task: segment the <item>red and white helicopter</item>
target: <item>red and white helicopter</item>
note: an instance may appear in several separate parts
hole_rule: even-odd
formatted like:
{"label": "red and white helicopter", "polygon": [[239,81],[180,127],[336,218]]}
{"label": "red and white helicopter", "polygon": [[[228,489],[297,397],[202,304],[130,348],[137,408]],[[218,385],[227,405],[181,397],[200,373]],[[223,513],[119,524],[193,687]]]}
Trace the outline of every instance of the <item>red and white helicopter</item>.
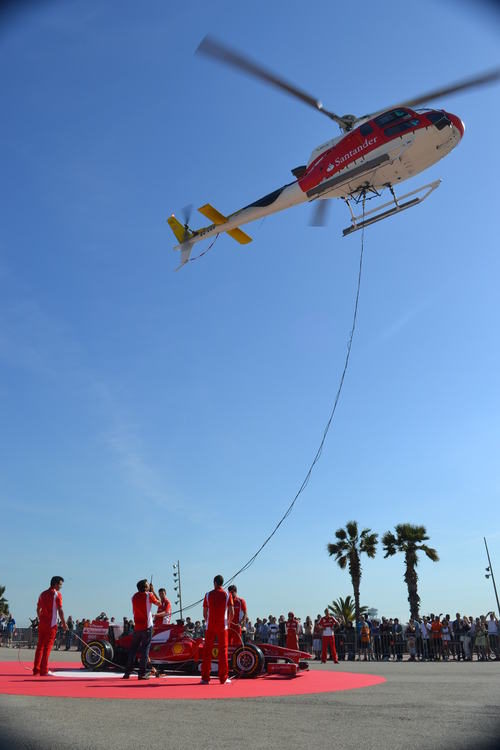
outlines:
{"label": "red and white helicopter", "polygon": [[[173,215],[167,220],[179,243],[174,249],[182,251],[179,269],[188,262],[194,244],[225,232],[242,245],[253,240],[238,227],[263,217],[305,202],[318,201],[313,225],[322,225],[326,199],[339,198],[344,200],[350,212],[351,223],[343,232],[344,236],[421,203],[440,183],[439,179],[399,197],[394,193],[394,186],[426,169],[447,155],[460,141],[464,133],[464,124],[458,116],[443,110],[413,109],[418,105],[452,93],[495,82],[500,78],[500,68],[408,100],[400,104],[359,118],[349,114],[339,116],[325,109],[318,100],[242,55],[206,36],[198,48],[200,52],[252,75],[289,93],[339,124],[342,134],[317,147],[312,153],[307,164],[290,170],[296,179],[226,217],[208,203],[197,209],[211,221],[210,225],[194,230]],[[365,198],[377,196],[387,187],[393,199],[369,211],[365,211]],[[362,215],[356,215],[352,207],[363,203]]]}

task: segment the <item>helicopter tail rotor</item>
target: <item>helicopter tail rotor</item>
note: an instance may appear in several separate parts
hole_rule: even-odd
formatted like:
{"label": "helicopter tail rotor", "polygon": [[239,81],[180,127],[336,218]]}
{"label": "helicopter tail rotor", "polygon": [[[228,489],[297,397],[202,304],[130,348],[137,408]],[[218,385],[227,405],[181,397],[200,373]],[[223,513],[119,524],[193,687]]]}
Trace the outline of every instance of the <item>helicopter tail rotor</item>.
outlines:
{"label": "helicopter tail rotor", "polygon": [[181,213],[183,220],[183,224],[172,214],[167,220],[168,223],[176,238],[181,245],[186,242],[194,236],[194,232],[189,228],[188,224],[191,214],[192,206],[186,206]]}
{"label": "helicopter tail rotor", "polygon": [[181,251],[181,262],[176,270],[178,270],[189,261],[190,256],[194,241],[195,233],[189,228],[188,224],[193,206],[185,206],[181,213],[184,223],[182,223],[173,214],[166,220],[179,243],[174,249]]}
{"label": "helicopter tail rotor", "polygon": [[181,242],[187,241],[192,233],[188,225],[191,217],[193,206],[192,204],[188,204],[181,209],[181,214],[183,221],[184,235]]}

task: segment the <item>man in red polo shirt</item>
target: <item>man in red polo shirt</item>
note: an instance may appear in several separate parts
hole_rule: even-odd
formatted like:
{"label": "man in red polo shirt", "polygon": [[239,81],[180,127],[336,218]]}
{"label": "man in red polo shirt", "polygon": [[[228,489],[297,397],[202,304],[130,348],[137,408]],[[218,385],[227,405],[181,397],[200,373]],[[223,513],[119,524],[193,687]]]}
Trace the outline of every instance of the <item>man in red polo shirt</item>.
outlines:
{"label": "man in red polo shirt", "polygon": [[233,616],[233,601],[231,593],[226,591],[222,587],[224,580],[222,575],[215,575],[214,580],[214,589],[206,593],[203,604],[203,616],[206,622],[206,629],[202,663],[201,684],[209,684],[213,648],[216,640],[218,648],[218,676],[221,684],[230,684],[228,677],[228,658],[227,654],[228,642],[228,622]]}
{"label": "man in red polo shirt", "polygon": [[132,597],[132,601],[134,620],[134,632],[123,679],[128,679],[134,667],[136,655],[139,651],[140,656],[139,673],[138,680],[148,680],[150,676],[146,674],[146,667],[149,655],[152,634],[153,620],[151,609],[151,604],[160,605],[161,603],[154,591],[152,583],[148,583],[147,579],[142,579],[137,584],[137,593]]}
{"label": "man in red polo shirt", "polygon": [[48,672],[48,661],[57,633],[57,617],[59,616],[63,630],[67,630],[67,626],[65,620],[62,608],[62,596],[60,593],[64,579],[60,576],[53,576],[50,583],[50,588],[42,592],[39,597],[37,605],[37,615],[39,620],[38,635],[38,639],[33,668],[33,675],[47,676]]}
{"label": "man in red polo shirt", "polygon": [[239,646],[243,644],[242,635],[242,629],[247,619],[247,608],[245,600],[237,595],[237,586],[233,584],[228,587],[228,592],[232,595],[233,601],[233,615],[229,622],[228,640],[229,644]]}
{"label": "man in red polo shirt", "polygon": [[322,630],[322,655],[321,659],[322,663],[326,663],[329,649],[332,660],[336,663],[338,663],[338,659],[336,650],[334,632],[334,626],[338,624],[337,620],[332,616],[328,609],[324,609],[324,615],[319,622],[319,626]]}
{"label": "man in red polo shirt", "polygon": [[170,624],[171,620],[172,608],[170,600],[169,601],[167,597],[165,588],[160,588],[158,592],[160,599],[160,603],[158,606],[157,613],[155,614],[154,623],[155,627],[157,627],[161,624]]}

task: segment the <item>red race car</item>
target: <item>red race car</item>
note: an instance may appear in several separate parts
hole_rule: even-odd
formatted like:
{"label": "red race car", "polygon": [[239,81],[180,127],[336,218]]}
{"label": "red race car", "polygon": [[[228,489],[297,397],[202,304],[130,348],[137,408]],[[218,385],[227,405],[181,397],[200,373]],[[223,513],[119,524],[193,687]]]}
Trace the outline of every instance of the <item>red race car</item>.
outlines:
{"label": "red race car", "polygon": [[[162,672],[177,671],[187,673],[200,673],[204,644],[204,638],[193,638],[186,633],[183,625],[163,624],[162,618],[155,618],[149,661],[159,677]],[[298,670],[307,670],[309,666],[307,660],[312,658],[311,654],[266,643],[258,644],[243,644],[228,647],[229,672],[240,677],[253,678],[268,672],[279,673],[294,676]],[[81,656],[83,666],[91,671],[125,667],[132,639],[132,634],[114,637],[107,621],[94,621],[84,631],[83,638],[84,644]],[[212,672],[217,673],[217,646],[212,651]]]}

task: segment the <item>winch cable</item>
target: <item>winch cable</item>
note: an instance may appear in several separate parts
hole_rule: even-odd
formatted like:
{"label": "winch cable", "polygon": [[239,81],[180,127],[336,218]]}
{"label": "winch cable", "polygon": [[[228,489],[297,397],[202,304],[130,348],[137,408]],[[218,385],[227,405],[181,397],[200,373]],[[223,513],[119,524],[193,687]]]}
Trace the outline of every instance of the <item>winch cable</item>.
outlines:
{"label": "winch cable", "polygon": [[[226,580],[225,585],[229,584],[250,567],[281,526],[292,511],[298,499],[307,486],[313,471],[322,454],[323,448],[337,408],[342,390],[349,363],[357,320],[361,285],[364,253],[364,238],[365,228],[364,224],[366,193],[362,199],[362,213],[363,225],[361,229],[361,244],[358,271],[357,283],[352,322],[343,369],[332,408],[319,446],[312,462],[298,491],[282,517],[268,536],[253,555],[239,570]],[[199,605],[204,600],[202,599],[183,607],[181,611],[187,611]],[[180,613],[180,610],[172,612],[172,616]]]}

